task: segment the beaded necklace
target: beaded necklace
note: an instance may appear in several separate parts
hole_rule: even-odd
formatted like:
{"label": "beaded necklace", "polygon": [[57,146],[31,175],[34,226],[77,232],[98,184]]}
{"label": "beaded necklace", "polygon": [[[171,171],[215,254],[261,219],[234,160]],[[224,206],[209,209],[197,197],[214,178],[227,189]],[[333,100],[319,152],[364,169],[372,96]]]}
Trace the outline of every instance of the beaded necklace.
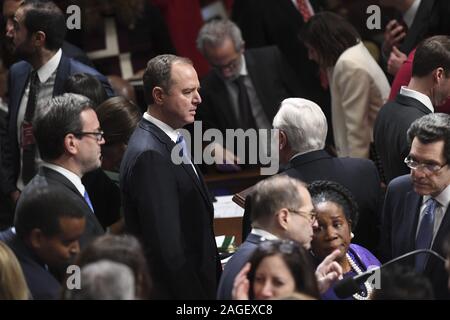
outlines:
{"label": "beaded necklace", "polygon": [[[357,300],[368,300],[371,294],[372,290],[373,290],[371,285],[366,281],[364,283],[367,294],[366,296],[361,295],[358,293],[354,294],[353,297]],[[346,253],[346,257],[351,267],[358,275],[363,273],[362,271],[357,264],[348,253]]]}

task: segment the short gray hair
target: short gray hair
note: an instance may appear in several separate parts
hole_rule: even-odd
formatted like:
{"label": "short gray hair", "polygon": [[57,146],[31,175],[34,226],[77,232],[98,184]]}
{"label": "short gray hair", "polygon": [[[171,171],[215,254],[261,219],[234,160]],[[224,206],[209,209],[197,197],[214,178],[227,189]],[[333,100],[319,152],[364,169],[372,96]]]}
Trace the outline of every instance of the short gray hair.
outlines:
{"label": "short gray hair", "polygon": [[209,45],[215,47],[220,46],[227,38],[231,39],[237,52],[242,49],[244,42],[242,38],[241,30],[239,28],[235,23],[227,19],[225,20],[213,20],[207,23],[203,26],[199,32],[196,43],[198,50],[205,56],[205,45]]}
{"label": "short gray hair", "polygon": [[65,299],[76,300],[131,300],[135,299],[135,281],[133,273],[129,267],[121,263],[114,262],[107,260],[101,260],[97,262],[85,265],[81,270],[81,289],[66,290]]}
{"label": "short gray hair", "polygon": [[285,175],[276,175],[257,183],[253,192],[251,195],[251,221],[260,225],[266,225],[276,213],[283,208],[297,209],[301,204],[301,197],[297,189],[301,187],[306,187],[301,181]]}
{"label": "short gray hair", "polygon": [[289,145],[295,153],[303,153],[323,149],[325,145],[328,127],[326,118],[320,107],[312,101],[300,98],[289,98],[282,101],[280,108],[273,120],[273,128],[284,131],[287,137]]}

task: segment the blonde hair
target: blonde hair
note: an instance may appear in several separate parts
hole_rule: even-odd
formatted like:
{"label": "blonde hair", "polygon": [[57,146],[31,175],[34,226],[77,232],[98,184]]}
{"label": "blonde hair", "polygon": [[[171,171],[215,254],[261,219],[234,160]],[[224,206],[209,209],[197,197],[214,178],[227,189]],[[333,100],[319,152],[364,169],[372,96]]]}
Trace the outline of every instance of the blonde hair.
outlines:
{"label": "blonde hair", "polygon": [[7,245],[0,241],[0,300],[27,300],[29,297],[29,293],[25,278],[20,265],[15,255]]}

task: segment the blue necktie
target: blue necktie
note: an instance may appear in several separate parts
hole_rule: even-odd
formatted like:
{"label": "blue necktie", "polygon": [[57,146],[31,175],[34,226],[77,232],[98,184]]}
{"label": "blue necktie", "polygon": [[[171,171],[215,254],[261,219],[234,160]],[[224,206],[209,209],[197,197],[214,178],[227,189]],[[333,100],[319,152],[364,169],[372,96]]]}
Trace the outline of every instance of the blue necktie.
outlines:
{"label": "blue necktie", "polygon": [[94,214],[93,204],[92,206],[92,204],[88,194],[86,190],[85,190],[84,194],[84,198],[88,205]]}
{"label": "blue necktie", "polygon": [[176,144],[180,144],[182,147],[182,149],[180,151],[180,157],[188,161],[183,161],[183,163],[188,164],[190,164],[191,163],[188,149],[184,138],[182,134],[178,133],[178,138],[177,136]]}
{"label": "blue necktie", "polygon": [[[434,222],[435,218],[435,213],[436,209],[439,204],[434,198],[430,198],[427,202],[417,235],[416,242],[416,249],[430,249],[433,237]],[[416,271],[420,272],[424,270],[428,258],[427,254],[423,253],[416,256],[415,265]]]}

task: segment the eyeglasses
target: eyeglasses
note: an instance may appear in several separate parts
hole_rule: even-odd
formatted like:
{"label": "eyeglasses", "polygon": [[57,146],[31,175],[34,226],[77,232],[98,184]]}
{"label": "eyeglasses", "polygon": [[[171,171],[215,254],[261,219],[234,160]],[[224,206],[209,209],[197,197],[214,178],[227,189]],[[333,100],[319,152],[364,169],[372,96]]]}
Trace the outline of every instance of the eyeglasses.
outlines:
{"label": "eyeglasses", "polygon": [[441,170],[441,169],[447,165],[447,163],[442,165],[434,164],[419,163],[419,162],[415,160],[410,156],[409,156],[404,159],[404,163],[410,168],[414,170],[418,170],[420,169],[429,174],[436,173]]}
{"label": "eyeglasses", "polygon": [[288,211],[298,214],[306,218],[312,224],[316,221],[317,217],[317,213],[312,211],[307,212],[298,210],[290,209],[288,207]]}
{"label": "eyeglasses", "polygon": [[296,249],[298,252],[299,245],[295,242],[291,240],[264,240],[258,245],[258,249],[261,251],[266,253],[279,252],[286,254],[292,254]]}
{"label": "eyeglasses", "polygon": [[97,141],[100,142],[104,137],[104,131],[101,130],[97,132],[74,132],[73,134],[78,137],[81,137],[85,135],[94,135]]}

